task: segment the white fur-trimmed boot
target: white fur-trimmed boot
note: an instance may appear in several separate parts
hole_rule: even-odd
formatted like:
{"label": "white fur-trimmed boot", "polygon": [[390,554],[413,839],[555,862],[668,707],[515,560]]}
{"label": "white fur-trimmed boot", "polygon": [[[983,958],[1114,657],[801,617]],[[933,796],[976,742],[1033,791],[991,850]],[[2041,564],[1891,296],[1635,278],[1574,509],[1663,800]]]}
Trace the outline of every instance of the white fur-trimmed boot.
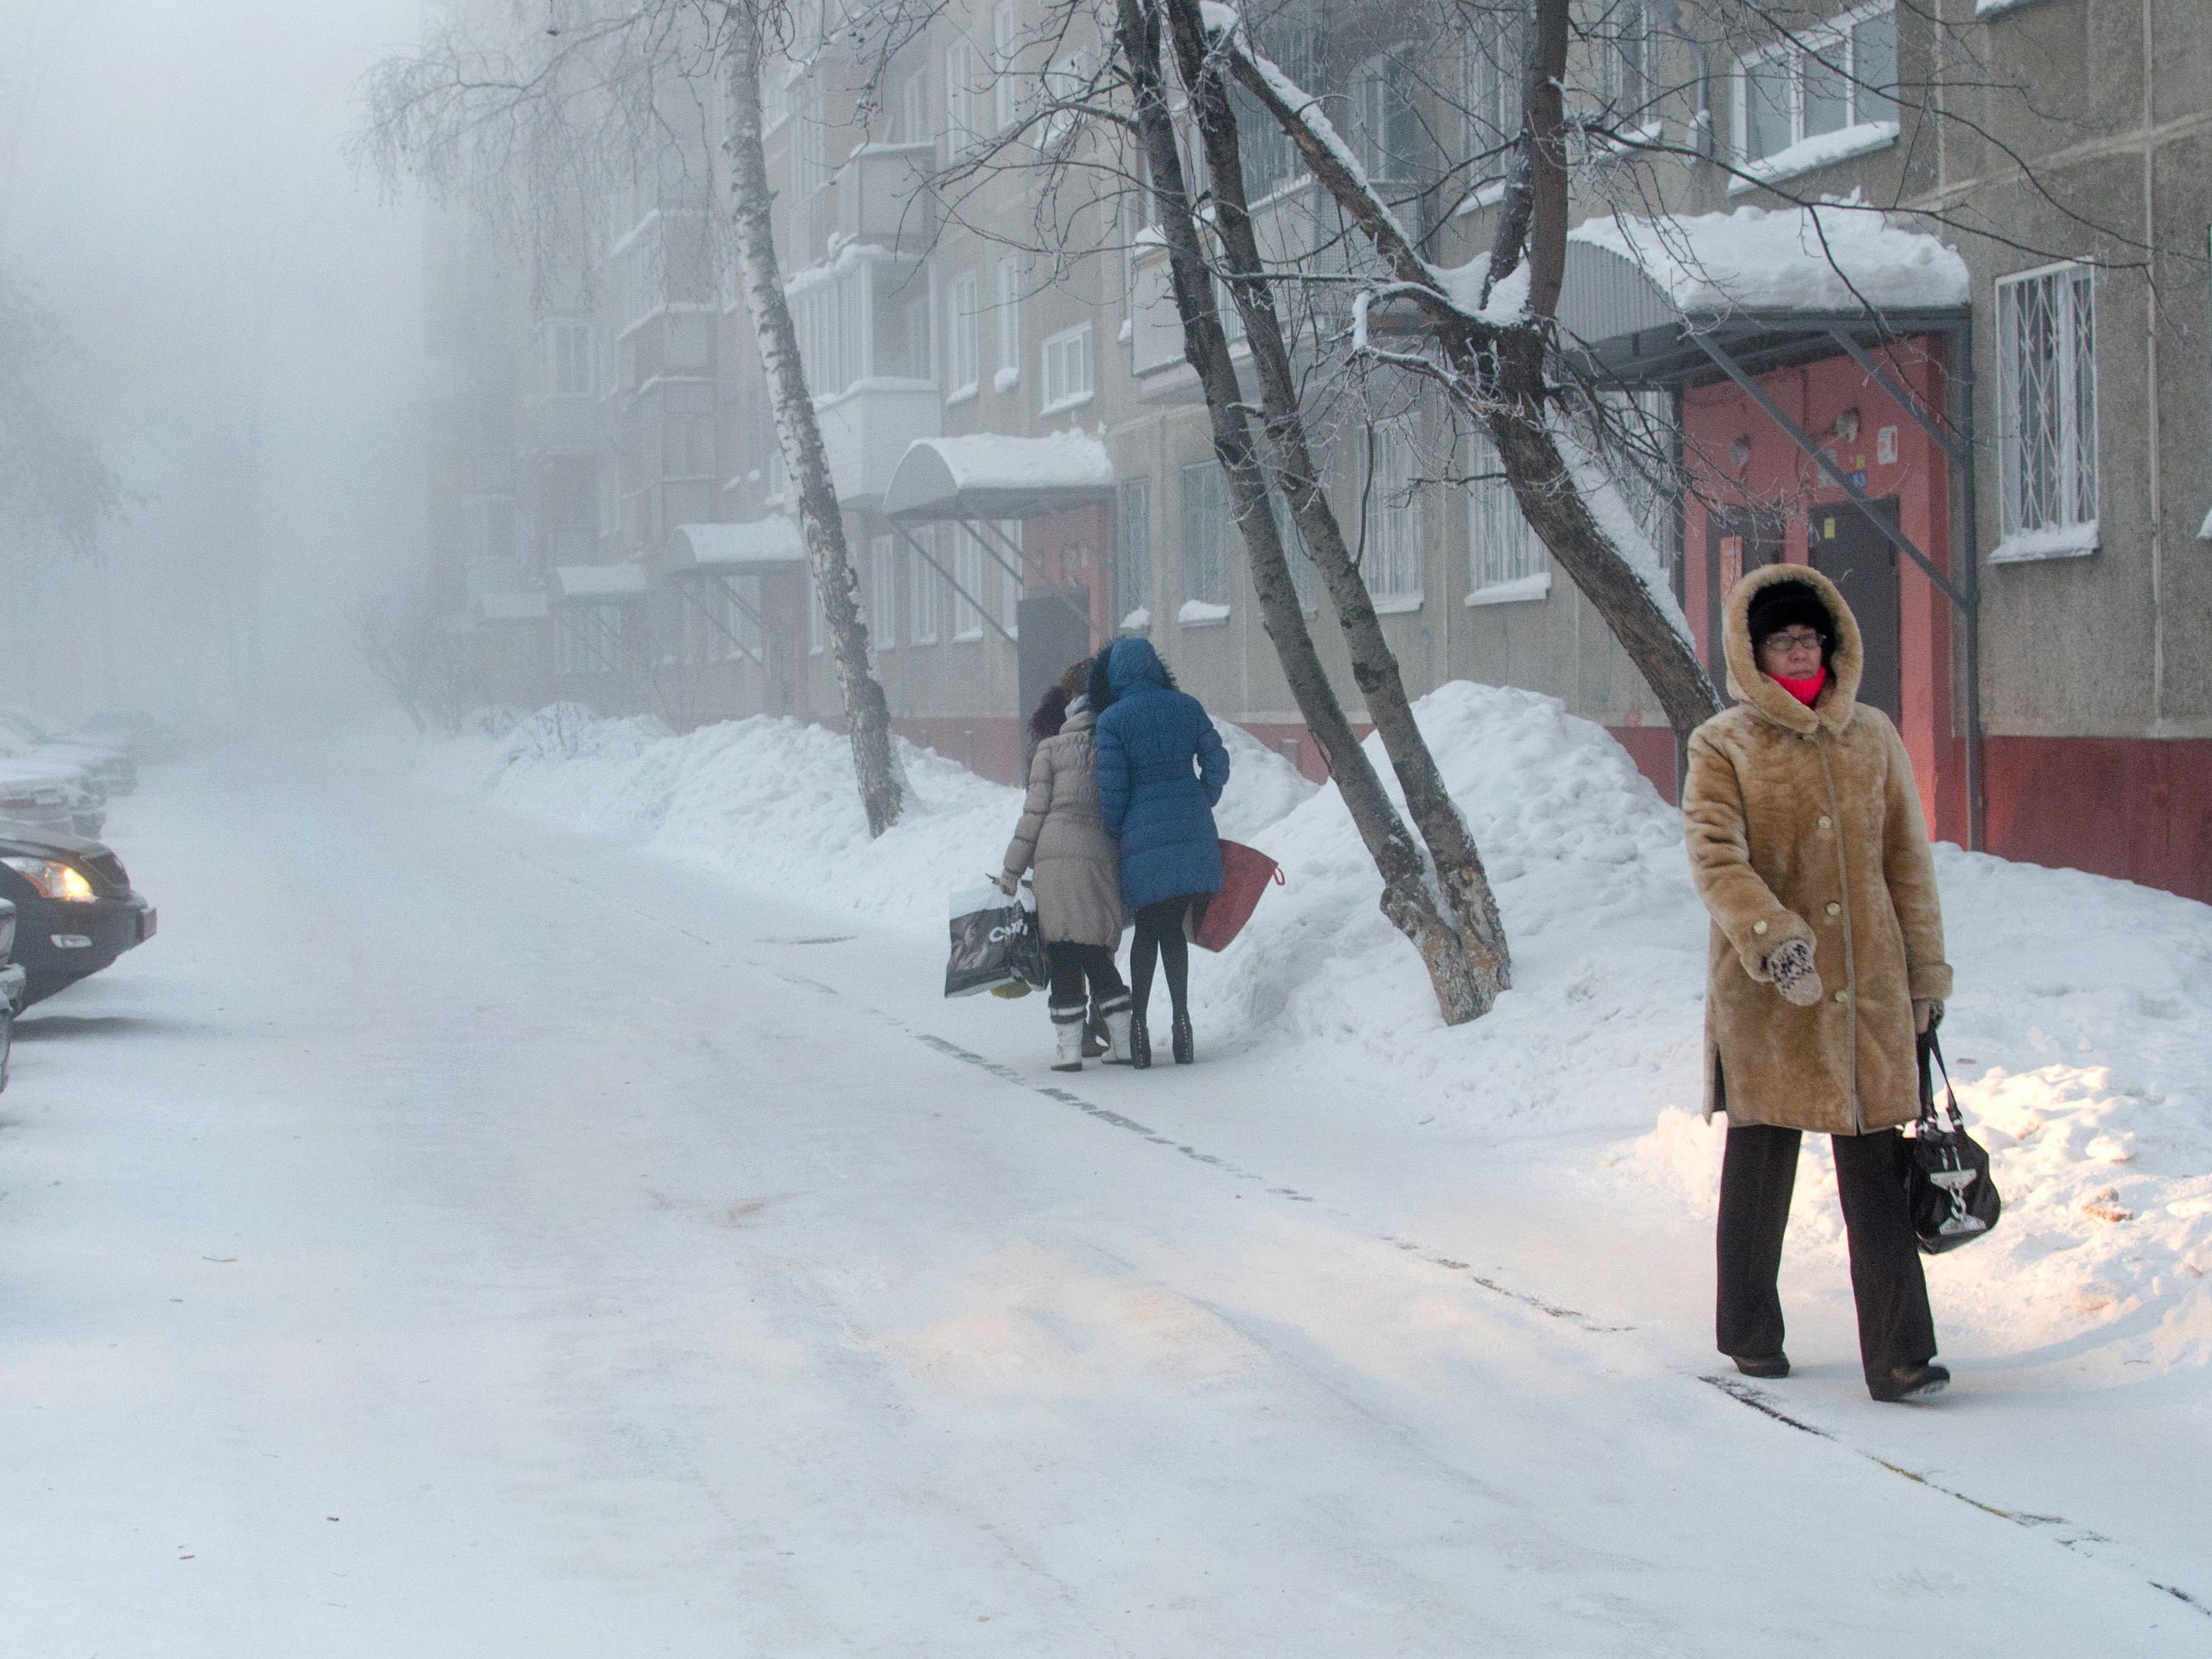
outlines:
{"label": "white fur-trimmed boot", "polygon": [[1098,1012],[1107,1027],[1109,1047],[1103,1063],[1109,1065],[1131,1065],[1132,997],[1125,991],[1099,1004]]}
{"label": "white fur-trimmed boot", "polygon": [[1079,1072],[1083,1069],[1083,1036],[1087,1017],[1086,1005],[1079,1004],[1068,1008],[1052,1007],[1049,1012],[1055,1037],[1055,1052],[1051,1069],[1060,1072]]}

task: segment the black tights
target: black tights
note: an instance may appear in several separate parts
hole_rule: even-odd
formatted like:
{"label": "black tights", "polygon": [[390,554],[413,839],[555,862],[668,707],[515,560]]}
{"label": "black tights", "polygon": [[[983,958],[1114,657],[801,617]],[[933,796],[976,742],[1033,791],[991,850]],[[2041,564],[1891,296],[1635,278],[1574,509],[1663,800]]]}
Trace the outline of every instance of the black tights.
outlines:
{"label": "black tights", "polygon": [[1134,1009],[1140,1017],[1147,1013],[1156,960],[1164,960],[1172,1010],[1177,1015],[1187,1012],[1188,964],[1188,945],[1183,928],[1193,896],[1183,895],[1143,907],[1136,911],[1131,960],[1131,975]]}

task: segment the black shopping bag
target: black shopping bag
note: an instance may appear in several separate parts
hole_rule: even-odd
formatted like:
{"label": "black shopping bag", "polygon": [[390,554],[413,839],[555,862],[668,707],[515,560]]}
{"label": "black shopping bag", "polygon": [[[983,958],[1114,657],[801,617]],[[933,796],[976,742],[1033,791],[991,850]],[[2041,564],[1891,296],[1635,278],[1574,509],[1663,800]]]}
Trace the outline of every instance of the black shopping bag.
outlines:
{"label": "black shopping bag", "polygon": [[1918,1038],[1919,1116],[1912,1135],[1903,1139],[1903,1170],[1910,1209],[1921,1251],[1928,1255],[1942,1254],[1989,1233],[2002,1214],[2002,1200],[1991,1176],[1988,1152],[1966,1133],[1948,1075],[1943,1066],[1948,1125],[1938,1113],[1930,1066],[1942,1067],[1940,1048],[1933,1029]]}
{"label": "black shopping bag", "polygon": [[1047,984],[1044,950],[1036,920],[1034,896],[1026,889],[1010,897],[993,884],[953,893],[950,900],[950,950],[945,981],[945,995],[949,998],[969,995],[1017,982],[1040,988]]}

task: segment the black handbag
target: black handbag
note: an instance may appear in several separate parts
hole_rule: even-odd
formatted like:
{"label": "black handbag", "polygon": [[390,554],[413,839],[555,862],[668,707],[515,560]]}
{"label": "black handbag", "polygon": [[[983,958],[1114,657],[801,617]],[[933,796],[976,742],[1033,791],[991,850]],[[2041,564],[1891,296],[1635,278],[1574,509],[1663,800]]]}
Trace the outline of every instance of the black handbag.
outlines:
{"label": "black handbag", "polygon": [[[1921,1252],[1939,1255],[1986,1235],[1996,1225],[2002,1212],[2002,1198],[1991,1177],[1989,1152],[1966,1133],[1933,1027],[1917,1040],[1920,1112],[1912,1135],[1901,1139],[1901,1160],[1910,1211]],[[1942,1069],[1948,1127],[1937,1112],[1931,1072]]]}

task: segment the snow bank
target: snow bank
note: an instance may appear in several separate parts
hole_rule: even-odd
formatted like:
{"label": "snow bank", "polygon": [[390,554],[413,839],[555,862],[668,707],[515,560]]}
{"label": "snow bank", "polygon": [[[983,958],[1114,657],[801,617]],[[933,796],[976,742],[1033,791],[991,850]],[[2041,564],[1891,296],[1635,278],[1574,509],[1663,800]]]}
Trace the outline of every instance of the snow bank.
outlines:
{"label": "snow bank", "polygon": [[[1716,1195],[1723,1126],[1701,1120],[1698,1083],[1706,921],[1689,880],[1678,819],[1604,730],[1535,693],[1455,682],[1419,701],[1415,713],[1485,856],[1514,953],[1514,987],[1483,1021],[1445,1030],[1417,957],[1376,908],[1380,881],[1333,785],[1316,788],[1247,732],[1220,723],[1234,770],[1218,817],[1224,833],[1268,851],[1286,872],[1236,945],[1194,974],[1195,1011],[1210,1049],[1280,1077],[1285,1113],[1407,1139],[1404,1157],[1494,1156],[1500,1143],[1703,1222]],[[1959,988],[1944,1029],[1964,1110],[1991,1150],[2008,1214],[1996,1237],[1930,1264],[1943,1328],[2015,1353],[2095,1335],[2124,1346],[2130,1363],[2162,1368],[2212,1361],[2212,907],[2124,884],[1944,848],[1936,857]],[[651,719],[599,720],[567,704],[532,715],[501,738],[459,739],[442,764],[507,803],[720,870],[742,884],[897,927],[938,932],[944,893],[997,867],[1020,797],[933,753],[901,744],[917,804],[885,837],[867,839],[843,738],[823,728],[765,716],[676,736]],[[1808,1144],[1792,1225],[1792,1255],[1844,1295],[1842,1226],[1825,1145]]]}

